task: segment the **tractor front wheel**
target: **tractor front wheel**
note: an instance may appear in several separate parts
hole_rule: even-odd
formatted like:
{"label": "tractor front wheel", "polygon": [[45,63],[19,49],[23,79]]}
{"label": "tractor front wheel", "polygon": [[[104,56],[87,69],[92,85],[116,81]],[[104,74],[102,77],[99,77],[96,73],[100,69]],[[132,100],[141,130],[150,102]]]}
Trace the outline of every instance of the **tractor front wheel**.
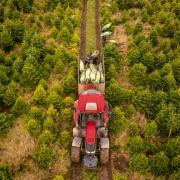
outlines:
{"label": "tractor front wheel", "polygon": [[72,162],[77,163],[81,162],[80,161],[80,147],[72,147],[71,152],[71,158]]}
{"label": "tractor front wheel", "polygon": [[101,164],[105,165],[106,164],[108,163],[109,159],[109,149],[107,148],[102,148],[100,152],[100,160]]}

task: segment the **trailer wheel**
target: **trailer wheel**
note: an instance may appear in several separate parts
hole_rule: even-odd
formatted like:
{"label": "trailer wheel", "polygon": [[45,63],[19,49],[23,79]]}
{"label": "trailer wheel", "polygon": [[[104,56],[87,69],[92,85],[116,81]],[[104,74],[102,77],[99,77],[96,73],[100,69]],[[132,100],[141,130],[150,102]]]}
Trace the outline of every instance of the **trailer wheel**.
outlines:
{"label": "trailer wheel", "polygon": [[77,163],[81,162],[80,161],[80,147],[75,147],[73,146],[71,150],[71,158],[72,162]]}
{"label": "trailer wheel", "polygon": [[109,149],[107,148],[102,148],[100,152],[100,160],[101,164],[105,164],[104,165],[108,163],[109,159]]}

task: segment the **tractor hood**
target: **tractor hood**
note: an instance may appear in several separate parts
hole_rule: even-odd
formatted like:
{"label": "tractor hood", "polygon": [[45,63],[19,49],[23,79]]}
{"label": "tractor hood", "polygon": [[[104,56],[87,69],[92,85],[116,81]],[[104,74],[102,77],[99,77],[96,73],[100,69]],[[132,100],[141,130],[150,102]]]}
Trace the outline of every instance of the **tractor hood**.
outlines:
{"label": "tractor hood", "polygon": [[81,94],[79,97],[78,104],[78,108],[80,112],[87,113],[97,113],[104,112],[104,96],[100,94]]}
{"label": "tractor hood", "polygon": [[86,143],[85,142],[86,155],[84,157],[84,165],[88,168],[92,168],[97,166],[97,162],[98,160],[96,156],[95,157],[96,147],[96,126],[95,122],[91,121],[90,120],[87,124],[86,131],[86,135],[85,139]]}
{"label": "tractor hood", "polygon": [[88,123],[87,121],[86,134],[85,140],[88,145],[92,145],[96,143],[96,123],[92,121],[89,121]]}

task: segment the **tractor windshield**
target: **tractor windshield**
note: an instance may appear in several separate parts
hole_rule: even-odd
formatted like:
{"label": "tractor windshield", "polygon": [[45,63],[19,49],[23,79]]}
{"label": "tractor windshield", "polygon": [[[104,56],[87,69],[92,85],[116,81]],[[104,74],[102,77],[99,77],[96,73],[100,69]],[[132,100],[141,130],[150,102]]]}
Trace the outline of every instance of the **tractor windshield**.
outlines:
{"label": "tractor windshield", "polygon": [[102,113],[90,114],[85,113],[81,113],[80,115],[80,119],[79,123],[81,123],[79,125],[84,128],[85,127],[86,127],[87,122],[92,121],[96,123],[96,127],[98,127],[102,125],[103,125],[102,119],[103,115]]}

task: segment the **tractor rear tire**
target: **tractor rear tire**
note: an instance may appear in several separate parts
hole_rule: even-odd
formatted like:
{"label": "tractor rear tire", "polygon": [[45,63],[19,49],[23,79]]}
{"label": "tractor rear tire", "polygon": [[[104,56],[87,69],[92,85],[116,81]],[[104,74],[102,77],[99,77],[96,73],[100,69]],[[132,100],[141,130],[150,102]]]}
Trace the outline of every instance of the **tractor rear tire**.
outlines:
{"label": "tractor rear tire", "polygon": [[73,146],[71,150],[71,158],[72,162],[77,163],[81,162],[80,161],[80,147],[75,147]]}
{"label": "tractor rear tire", "polygon": [[106,165],[109,161],[109,149],[107,148],[102,148],[100,152],[100,160],[101,164]]}

